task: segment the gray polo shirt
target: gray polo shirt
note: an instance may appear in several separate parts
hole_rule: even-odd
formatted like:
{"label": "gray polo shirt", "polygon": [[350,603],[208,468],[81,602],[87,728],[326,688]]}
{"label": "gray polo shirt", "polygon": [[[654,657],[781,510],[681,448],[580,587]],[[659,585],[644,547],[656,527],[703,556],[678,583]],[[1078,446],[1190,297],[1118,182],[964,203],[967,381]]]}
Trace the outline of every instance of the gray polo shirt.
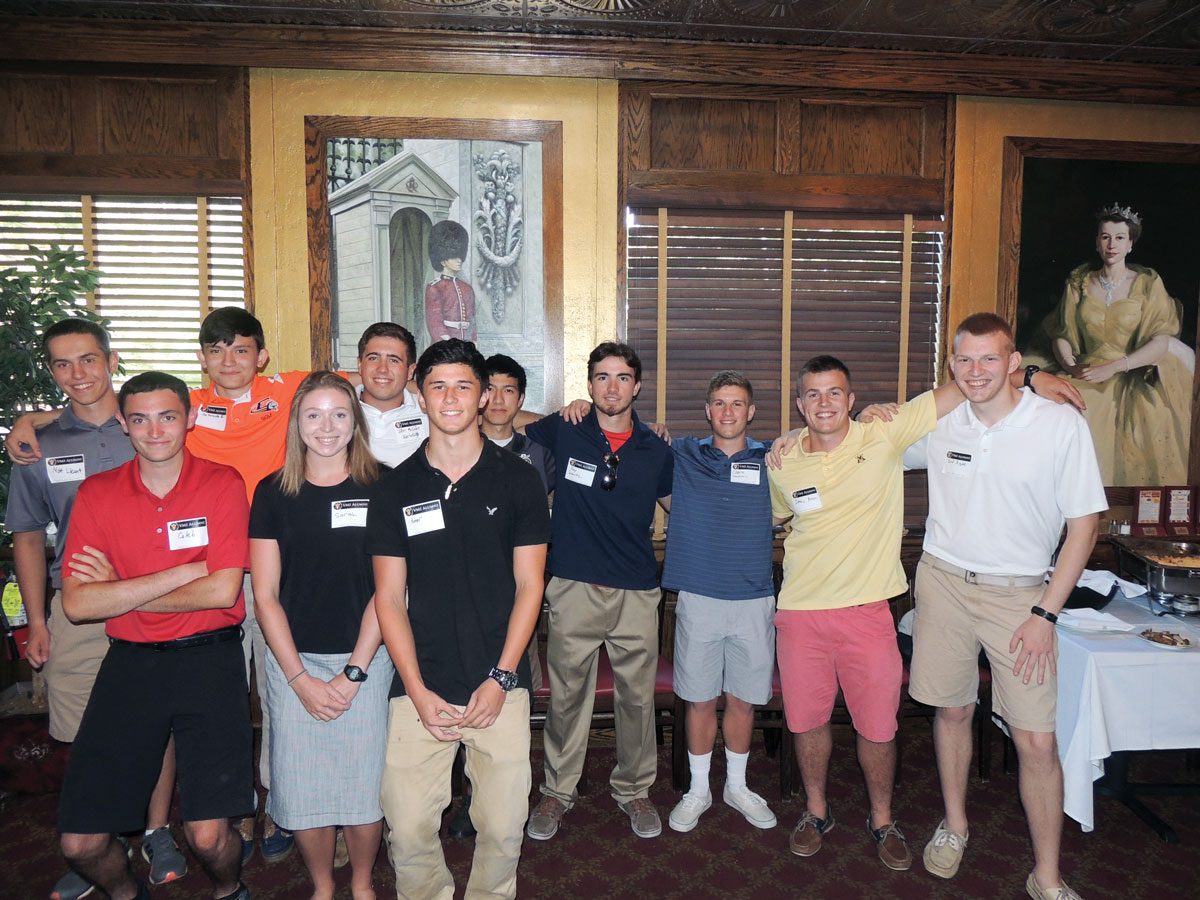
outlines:
{"label": "gray polo shirt", "polygon": [[77,489],[85,477],[113,469],[131,460],[135,455],[131,444],[115,416],[98,427],[81,420],[67,407],[57,421],[38,429],[37,435],[43,458],[33,465],[12,467],[7,508],[5,514],[5,527],[12,532],[40,531],[53,522],[57,527],[56,549],[51,571],[52,584],[57,591],[62,586],[61,568],[68,524]]}

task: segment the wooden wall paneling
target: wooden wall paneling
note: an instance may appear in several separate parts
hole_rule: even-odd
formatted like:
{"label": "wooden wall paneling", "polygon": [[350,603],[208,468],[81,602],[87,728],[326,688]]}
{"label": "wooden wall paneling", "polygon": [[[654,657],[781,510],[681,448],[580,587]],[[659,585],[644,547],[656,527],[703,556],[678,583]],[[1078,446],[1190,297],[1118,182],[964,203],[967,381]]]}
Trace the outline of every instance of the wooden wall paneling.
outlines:
{"label": "wooden wall paneling", "polygon": [[728,173],[672,171],[632,172],[628,174],[628,202],[633,207],[655,206],[682,207],[791,209],[813,211],[847,210],[885,212],[912,212],[918,215],[936,215],[942,212],[944,197],[944,180],[913,177],[866,175],[775,175],[768,173],[740,173],[734,179]]}
{"label": "wooden wall paneling", "polygon": [[782,97],[776,105],[777,118],[776,123],[776,160],[775,171],[780,174],[789,175],[801,174],[803,104],[799,97]]}
{"label": "wooden wall paneling", "polygon": [[885,105],[847,104],[806,101],[801,134],[802,149],[801,171],[810,174],[903,175],[918,176],[922,174],[924,119],[922,108]]}
{"label": "wooden wall paneling", "polygon": [[953,199],[955,152],[955,129],[956,107],[955,98],[947,97],[944,106],[944,145],[943,160],[945,193],[944,205],[943,260],[939,317],[942,324],[939,351],[941,366],[935,366],[935,383],[941,383],[948,374],[947,362],[949,357],[950,333],[958,323],[949,321],[949,280],[954,209]]}
{"label": "wooden wall paneling", "polygon": [[65,153],[71,150],[71,131],[63,125],[72,121],[72,106],[69,80],[62,76],[15,72],[0,72],[0,108],[6,113],[0,116],[0,147],[8,148],[10,152],[47,153]]}
{"label": "wooden wall paneling", "polygon": [[684,169],[770,172],[774,169],[776,134],[775,104],[769,100],[755,100],[691,97],[654,98],[651,104],[651,167],[657,169]]}
{"label": "wooden wall paneling", "polygon": [[627,85],[621,85],[619,92],[619,106],[622,137],[621,154],[628,171],[642,171],[651,169],[651,119],[652,97],[648,92],[629,89]]}
{"label": "wooden wall paneling", "polygon": [[7,39],[2,51],[4,59],[127,63],[440,72],[674,81],[970,95],[1186,105],[1200,105],[1200,71],[1196,67],[923,52],[648,39],[424,31],[393,28],[346,28],[155,21],[73,20],[9,16],[2,20]]}
{"label": "wooden wall paneling", "polygon": [[217,88],[216,80],[204,80],[122,77],[101,77],[96,80],[97,92],[96,103],[101,123],[99,153],[106,155],[144,154],[175,155],[194,158],[218,156],[218,114],[214,95]]}
{"label": "wooden wall paneling", "polygon": [[947,98],[938,102],[925,104],[922,112],[921,175],[928,178],[945,178],[951,170],[948,157],[949,151],[947,146],[948,134],[952,134],[951,122],[952,110],[952,98]]}

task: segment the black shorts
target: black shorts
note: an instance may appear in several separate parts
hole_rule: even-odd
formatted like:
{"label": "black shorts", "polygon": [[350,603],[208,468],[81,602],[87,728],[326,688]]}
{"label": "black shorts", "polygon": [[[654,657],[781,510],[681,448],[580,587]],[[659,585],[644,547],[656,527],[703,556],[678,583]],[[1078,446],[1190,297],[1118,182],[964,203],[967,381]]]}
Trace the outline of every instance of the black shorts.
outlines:
{"label": "black shorts", "polygon": [[122,833],[145,828],[148,801],[158,778],[168,738],[174,733],[182,821],[199,821],[235,817],[253,811],[251,724],[241,643],[236,640],[202,646],[159,651],[115,641],[101,666],[68,761],[58,818],[60,832],[76,834]]}

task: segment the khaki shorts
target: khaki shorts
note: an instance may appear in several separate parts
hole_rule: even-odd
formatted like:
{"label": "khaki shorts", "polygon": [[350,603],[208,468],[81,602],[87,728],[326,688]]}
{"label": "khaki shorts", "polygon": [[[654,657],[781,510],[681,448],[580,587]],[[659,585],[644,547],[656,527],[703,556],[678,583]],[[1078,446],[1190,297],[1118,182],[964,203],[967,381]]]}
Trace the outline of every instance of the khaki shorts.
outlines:
{"label": "khaki shorts", "polygon": [[49,733],[54,739],[65,742],[74,742],[85,708],[88,703],[99,668],[110,647],[103,622],[76,624],[71,623],[63,611],[61,591],[55,591],[50,602],[50,616],[48,626],[50,637],[50,655],[43,669],[46,678],[49,713]]}
{"label": "khaki shorts", "polygon": [[969,584],[961,577],[936,569],[923,560],[918,566],[914,582],[916,609],[913,631],[914,652],[910,675],[909,693],[916,701],[943,708],[966,707],[978,701],[978,652],[982,645],[992,669],[993,708],[1009,725],[1030,732],[1054,732],[1057,696],[1057,678],[1047,665],[1044,681],[1038,685],[1036,672],[1027,685],[1012,671],[1018,655],[1008,651],[1013,632],[1029,618],[1029,609],[1040,602],[1044,587],[1004,587]]}

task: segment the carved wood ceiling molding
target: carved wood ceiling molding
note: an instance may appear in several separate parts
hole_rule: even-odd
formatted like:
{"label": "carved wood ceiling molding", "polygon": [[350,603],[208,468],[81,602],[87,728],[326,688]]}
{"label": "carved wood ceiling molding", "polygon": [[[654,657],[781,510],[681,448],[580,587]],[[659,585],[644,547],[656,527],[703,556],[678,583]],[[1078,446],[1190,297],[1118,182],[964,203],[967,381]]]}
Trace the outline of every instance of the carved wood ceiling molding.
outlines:
{"label": "carved wood ceiling molding", "polygon": [[0,5],[0,61],[18,65],[33,62],[130,63],[453,72],[780,85],[842,90],[885,90],[1200,106],[1200,4],[1186,0],[182,0],[5,0]]}
{"label": "carved wood ceiling molding", "polygon": [[2,5],[10,15],[185,22],[434,29],[766,43],[815,47],[834,47],[1182,65],[1200,65],[1200,5],[1178,0],[286,0],[8,0]]}

